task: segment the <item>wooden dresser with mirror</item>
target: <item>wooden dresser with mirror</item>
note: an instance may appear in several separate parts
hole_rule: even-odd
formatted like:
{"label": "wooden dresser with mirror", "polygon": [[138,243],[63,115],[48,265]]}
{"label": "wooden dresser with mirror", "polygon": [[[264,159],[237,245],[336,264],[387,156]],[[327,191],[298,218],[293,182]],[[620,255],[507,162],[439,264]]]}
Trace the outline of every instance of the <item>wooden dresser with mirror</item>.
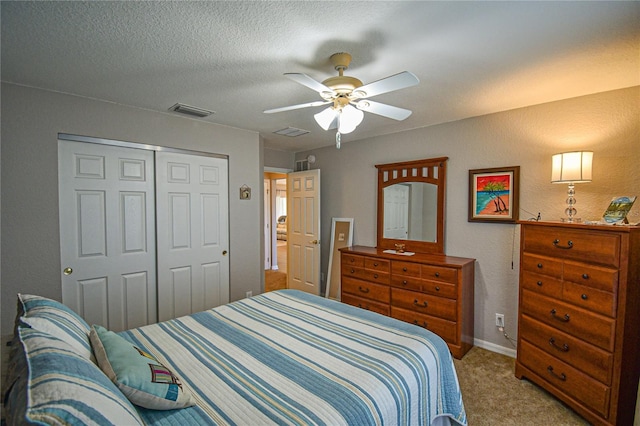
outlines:
{"label": "wooden dresser with mirror", "polygon": [[378,175],[377,247],[355,246],[341,248],[341,301],[423,327],[439,335],[446,341],[453,356],[460,359],[473,347],[474,329],[474,259],[444,255],[444,240],[446,169],[447,157],[406,162],[377,165]]}

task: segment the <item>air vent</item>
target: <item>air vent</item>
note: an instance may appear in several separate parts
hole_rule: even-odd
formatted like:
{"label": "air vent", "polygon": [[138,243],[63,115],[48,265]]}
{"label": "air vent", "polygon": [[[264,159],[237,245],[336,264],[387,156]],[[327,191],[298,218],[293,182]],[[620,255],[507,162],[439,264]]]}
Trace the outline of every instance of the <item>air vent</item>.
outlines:
{"label": "air vent", "polygon": [[288,127],[274,132],[273,133],[277,134],[291,137],[295,137],[310,133],[310,132],[305,130],[291,127]]}
{"label": "air vent", "polygon": [[169,110],[172,111],[183,114],[201,118],[214,114],[214,112],[195,107],[179,103],[174,104]]}

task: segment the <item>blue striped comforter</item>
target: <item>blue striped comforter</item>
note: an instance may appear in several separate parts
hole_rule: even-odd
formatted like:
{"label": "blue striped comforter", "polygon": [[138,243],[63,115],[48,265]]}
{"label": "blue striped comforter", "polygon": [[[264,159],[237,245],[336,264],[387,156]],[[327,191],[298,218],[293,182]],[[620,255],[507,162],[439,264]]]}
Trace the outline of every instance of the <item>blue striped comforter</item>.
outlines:
{"label": "blue striped comforter", "polygon": [[429,331],[383,316],[295,290],[284,290],[268,293],[184,317],[123,332],[124,337],[150,351],[177,375],[196,400],[196,406],[172,411],[138,410],[147,424],[165,425],[210,424],[259,425],[269,424],[322,425],[417,425],[466,424],[466,416],[452,359],[444,341]]}

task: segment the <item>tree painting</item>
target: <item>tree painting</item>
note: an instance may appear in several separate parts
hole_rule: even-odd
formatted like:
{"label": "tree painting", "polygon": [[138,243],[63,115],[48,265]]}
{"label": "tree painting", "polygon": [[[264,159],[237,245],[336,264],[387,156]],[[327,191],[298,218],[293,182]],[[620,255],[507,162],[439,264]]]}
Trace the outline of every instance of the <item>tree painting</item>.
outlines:
{"label": "tree painting", "polygon": [[484,186],[483,191],[487,191],[495,207],[494,213],[499,214],[508,214],[508,207],[502,199],[500,195],[500,191],[504,191],[506,186],[501,182],[489,182]]}
{"label": "tree painting", "polygon": [[510,174],[490,174],[488,175],[481,175],[476,178],[477,196],[476,213],[486,215],[509,215],[509,202]]}
{"label": "tree painting", "polygon": [[469,170],[469,221],[514,223],[518,221],[519,201],[519,166],[507,167]]}

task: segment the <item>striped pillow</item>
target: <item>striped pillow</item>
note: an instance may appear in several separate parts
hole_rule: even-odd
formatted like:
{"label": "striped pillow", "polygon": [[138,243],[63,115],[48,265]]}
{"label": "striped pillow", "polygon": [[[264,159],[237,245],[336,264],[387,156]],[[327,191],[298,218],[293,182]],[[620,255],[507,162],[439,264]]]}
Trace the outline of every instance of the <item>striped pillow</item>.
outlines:
{"label": "striped pillow", "polygon": [[40,296],[25,294],[18,294],[18,322],[37,330],[43,331],[66,342],[77,350],[78,354],[95,362],[89,339],[90,326],[76,313],[60,302]]}
{"label": "striped pillow", "polygon": [[8,397],[7,424],[84,425],[142,425],[143,423],[136,410],[127,399],[102,372],[94,363],[78,355],[75,350],[65,342],[44,332],[25,327],[18,327],[16,343],[21,346],[22,352],[14,355],[23,358],[22,363],[26,363],[27,368],[23,370],[24,376],[17,378],[20,383],[14,384]]}

